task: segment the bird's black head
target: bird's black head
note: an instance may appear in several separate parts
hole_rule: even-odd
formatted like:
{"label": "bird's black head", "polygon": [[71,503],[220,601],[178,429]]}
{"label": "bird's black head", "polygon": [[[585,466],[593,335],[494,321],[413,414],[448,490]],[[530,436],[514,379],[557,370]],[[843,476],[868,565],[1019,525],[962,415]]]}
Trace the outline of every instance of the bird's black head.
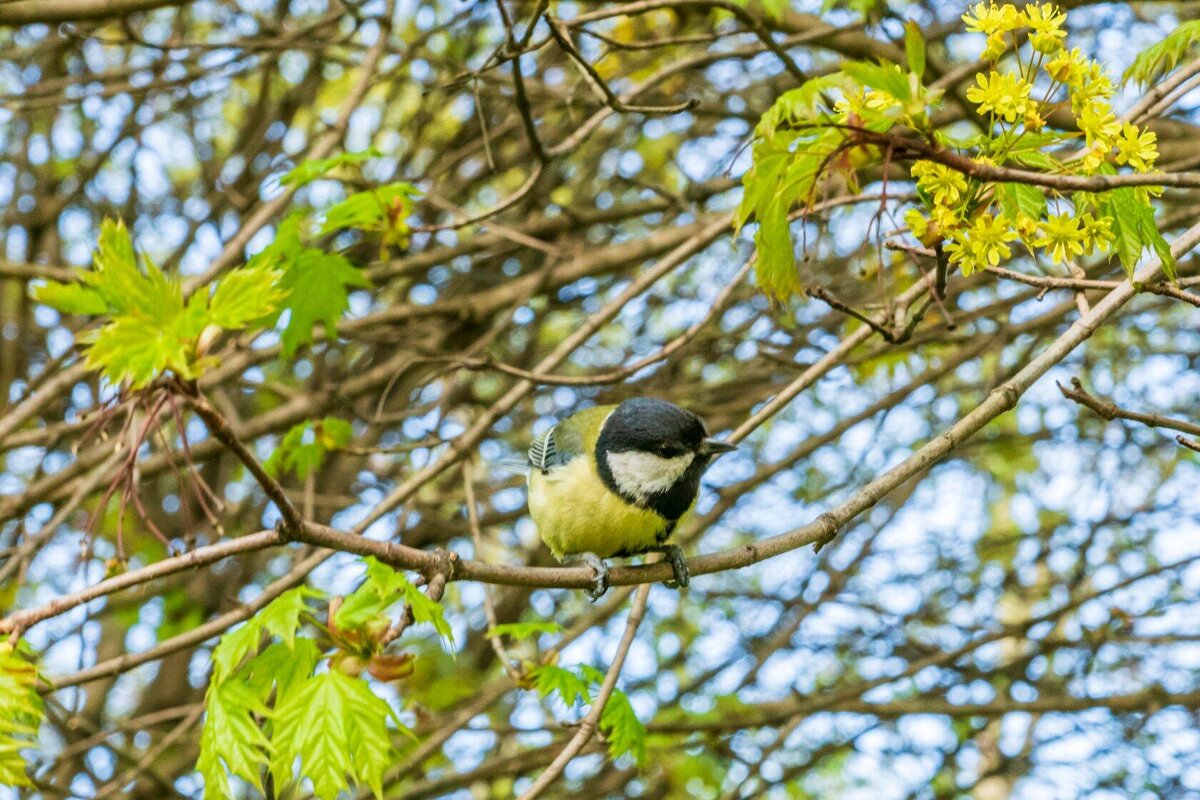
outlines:
{"label": "bird's black head", "polygon": [[731,445],[709,439],[704,424],[697,415],[665,401],[653,398],[632,398],[621,403],[604,421],[596,447],[595,456],[600,475],[608,487],[631,502],[652,509],[668,520],[677,520],[691,505],[697,495],[700,478],[714,455],[734,449]]}

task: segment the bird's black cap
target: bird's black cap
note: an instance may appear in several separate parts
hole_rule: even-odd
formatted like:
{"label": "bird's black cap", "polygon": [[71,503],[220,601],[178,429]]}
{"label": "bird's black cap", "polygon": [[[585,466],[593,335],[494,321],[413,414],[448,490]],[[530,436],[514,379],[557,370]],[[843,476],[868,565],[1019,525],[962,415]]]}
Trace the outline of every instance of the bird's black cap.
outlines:
{"label": "bird's black cap", "polygon": [[666,401],[654,398],[640,397],[625,400],[613,411],[604,424],[599,445],[604,452],[638,451],[657,452],[665,449],[670,456],[671,451],[697,451],[707,436],[704,424],[697,415]]}

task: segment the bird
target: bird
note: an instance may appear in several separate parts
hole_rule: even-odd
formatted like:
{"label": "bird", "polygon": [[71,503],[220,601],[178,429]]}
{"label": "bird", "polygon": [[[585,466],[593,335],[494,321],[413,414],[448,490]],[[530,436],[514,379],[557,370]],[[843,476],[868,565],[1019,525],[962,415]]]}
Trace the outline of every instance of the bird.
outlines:
{"label": "bird", "polygon": [[680,548],[669,541],[694,508],[701,478],[715,456],[737,449],[736,445],[711,438],[699,416],[667,401],[649,397],[634,397],[615,405],[594,406],[574,413],[534,438],[528,450],[528,508],[541,538],[558,560],[578,560],[592,568],[595,576],[588,593],[593,602],[607,591],[609,580],[607,559],[631,557],[652,552],[662,552],[671,565],[674,579],[666,584],[681,589],[689,584],[688,568]]}

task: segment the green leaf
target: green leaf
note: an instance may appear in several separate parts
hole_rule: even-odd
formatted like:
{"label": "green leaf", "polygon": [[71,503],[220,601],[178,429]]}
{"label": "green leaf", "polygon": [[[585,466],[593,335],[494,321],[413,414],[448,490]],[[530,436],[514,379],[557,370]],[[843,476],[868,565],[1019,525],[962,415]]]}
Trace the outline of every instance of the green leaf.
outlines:
{"label": "green leaf", "polygon": [[1003,161],[1022,167],[1048,173],[1061,170],[1061,163],[1049,154],[1039,150],[1029,150],[1019,149],[1009,153]]}
{"label": "green leaf", "polygon": [[335,417],[326,417],[316,426],[316,436],[326,450],[334,450],[346,447],[352,439],[353,429],[349,422]]}
{"label": "green leaf", "polygon": [[537,667],[531,674],[536,689],[543,698],[552,695],[557,695],[568,708],[580,700],[590,703],[590,695],[587,681],[571,670],[551,664],[545,664]]}
{"label": "green leaf", "polygon": [[213,652],[213,666],[212,681],[221,683],[234,673],[245,658],[257,652],[265,633],[278,638],[289,648],[293,646],[303,615],[310,612],[306,599],[325,596],[321,591],[301,586],[283,593],[241,626],[224,634]]}
{"label": "green leaf", "polygon": [[206,716],[201,736],[197,769],[205,779],[205,798],[223,798],[232,797],[226,771],[244,779],[261,791],[261,767],[272,746],[256,721],[255,716],[267,717],[270,711],[252,687],[237,680],[225,681],[210,681],[206,697]]}
{"label": "green leaf", "polygon": [[366,578],[353,593],[347,596],[335,615],[335,625],[341,629],[362,628],[369,622],[384,615],[390,607],[402,600],[412,608],[415,623],[430,623],[442,639],[450,643],[454,642],[452,630],[444,616],[444,610],[441,605],[427,596],[401,573],[370,556],[365,559],[367,570]]}
{"label": "green leaf", "polygon": [[274,689],[276,707],[299,686],[310,678],[315,667],[322,655],[314,640],[302,637],[296,638],[290,647],[286,642],[274,642],[260,654],[250,660],[238,674],[237,680],[245,682],[261,700],[266,701]]}
{"label": "green leaf", "polygon": [[779,181],[793,156],[787,149],[768,153],[760,152],[760,148],[755,148],[754,161],[751,167],[743,176],[743,196],[734,218],[734,232],[739,232],[744,224],[761,209],[766,207],[778,187]]}
{"label": "green leaf", "polygon": [[1146,86],[1153,84],[1161,77],[1174,70],[1195,44],[1200,43],[1200,20],[1191,20],[1180,24],[1163,40],[1147,48],[1137,55],[1125,72],[1122,79],[1124,84],[1132,80]]}
{"label": "green leaf", "polygon": [[17,651],[23,649],[0,641],[0,786],[32,786],[26,770],[26,761],[21,755],[21,751],[36,749],[38,729],[44,716],[43,700],[37,690],[38,666]]}
{"label": "green leaf", "polygon": [[494,638],[507,636],[515,640],[528,638],[543,634],[559,633],[562,629],[558,623],[552,622],[536,621],[532,622],[499,624],[489,629],[485,634],[486,638]]}
{"label": "green leaf", "polygon": [[98,292],[79,283],[66,284],[52,281],[35,289],[33,295],[36,300],[65,313],[81,315],[96,315],[106,313],[108,309],[107,304]]}
{"label": "green leaf", "polygon": [[782,130],[786,130],[796,125],[810,122],[819,114],[824,92],[841,87],[846,83],[846,75],[835,72],[806,80],[800,87],[790,90],[779,96],[768,111],[762,116],[755,129],[755,139],[770,139]]}
{"label": "green leaf", "polygon": [[331,800],[351,783],[367,784],[378,798],[382,796],[382,773],[391,763],[391,738],[387,725],[388,717],[395,718],[388,704],[373,693],[365,681],[334,670],[311,678],[281,701],[274,717],[272,772],[281,784],[292,780],[292,764],[299,758],[301,778],[306,777],[312,781],[315,795],[322,800]]}
{"label": "green leaf", "polygon": [[919,25],[911,20],[905,23],[905,48],[907,60],[910,70],[917,76],[918,80],[923,79],[926,63],[926,51],[924,35]]}
{"label": "green leaf", "polygon": [[328,452],[342,449],[348,445],[353,435],[353,429],[349,422],[333,417],[327,417],[318,422],[306,421],[291,427],[264,464],[264,468],[273,476],[277,476],[289,470],[293,471],[302,481],[322,466]]}
{"label": "green leaf", "polygon": [[81,285],[50,283],[35,290],[35,298],[69,313],[111,316],[105,324],[79,337],[87,348],[85,364],[115,384],[127,383],[137,389],[169,370],[186,379],[197,378],[213,360],[198,352],[198,339],[209,325],[235,330],[273,313],[284,292],[276,286],[282,275],[265,262],[232,272],[220,281],[210,301],[207,292],[197,292],[185,303],[180,281],[166,275],[145,256],[140,267],[128,232],[121,222],[104,219],[91,270],[80,272]]}
{"label": "green leaf", "polygon": [[1172,282],[1177,281],[1178,277],[1175,260],[1169,244],[1162,235],[1158,228],[1152,206],[1147,202],[1140,221],[1143,237],[1160,260],[1162,269],[1167,278]]}
{"label": "green leaf", "polygon": [[755,242],[758,254],[758,260],[755,266],[755,280],[760,289],[769,296],[782,299],[802,290],[802,284],[796,265],[788,217],[793,199],[781,193],[772,199],[759,216],[759,227],[755,235]]}
{"label": "green leaf", "polygon": [[411,205],[410,200],[419,195],[419,190],[408,182],[396,182],[353,194],[325,211],[323,223],[319,231],[319,236],[341,230],[351,229],[384,233],[398,230],[405,235],[408,230],[406,221]]}
{"label": "green leaf", "polygon": [[646,729],[636,715],[626,694],[619,689],[614,689],[601,715],[599,726],[607,739],[610,758],[614,760],[625,754],[630,754],[639,766],[644,764]]}
{"label": "green leaf", "polygon": [[1112,191],[1108,198],[1108,215],[1114,220],[1111,227],[1114,237],[1114,251],[1128,276],[1132,278],[1145,246],[1142,236],[1142,231],[1138,219],[1138,212],[1135,206],[1136,202],[1132,189],[1123,188]]}
{"label": "green leaf", "polygon": [[1159,258],[1164,274],[1171,280],[1177,280],[1176,265],[1168,244],[1159,232],[1152,204],[1133,187],[1123,187],[1108,192],[1106,213],[1113,219],[1112,230],[1115,239],[1114,250],[1129,277],[1133,277],[1144,250],[1149,246]]}
{"label": "green leaf", "polygon": [[1046,199],[1043,190],[1039,187],[1018,183],[997,183],[995,187],[996,198],[1003,214],[1013,223],[1017,222],[1018,216],[1023,215],[1037,221],[1042,219],[1046,209]]}
{"label": "green leaf", "polygon": [[885,62],[880,64],[858,61],[847,61],[842,66],[841,71],[864,86],[880,91],[902,102],[907,102],[912,99],[910,82],[898,65]]}
{"label": "green leaf", "polygon": [[314,248],[306,248],[287,265],[280,286],[288,293],[284,305],[290,312],[290,318],[281,338],[283,358],[290,358],[300,346],[312,342],[312,330],[315,325],[322,325],[328,338],[336,337],[336,323],[349,305],[347,287],[369,287],[370,283],[362,272],[341,255],[328,253]]}
{"label": "green leaf", "polygon": [[168,368],[172,368],[185,377],[193,377],[189,356],[189,342],[175,335],[174,330],[148,318],[130,315],[119,317],[101,328],[80,339],[89,345],[85,361],[88,368],[99,371],[113,384],[127,382],[137,389],[147,384]]}
{"label": "green leaf", "polygon": [[373,158],[379,158],[383,155],[373,147],[363,151],[340,154],[326,158],[303,161],[291,170],[283,175],[279,182],[283,185],[291,185],[298,188],[312,181],[325,176],[337,168],[344,166],[358,166]]}
{"label": "green leaf", "polygon": [[130,314],[161,323],[170,321],[183,310],[182,292],[178,281],[167,277],[148,259],[143,259],[144,270],[139,268],[128,231],[122,222],[105,219],[102,223],[92,270],[81,274],[81,278],[100,293],[114,314]]}
{"label": "green leaf", "polygon": [[277,309],[286,293],[277,285],[282,277],[282,272],[273,268],[268,262],[261,261],[230,273],[219,281],[209,303],[208,323],[230,330],[237,330],[256,320],[269,316]]}

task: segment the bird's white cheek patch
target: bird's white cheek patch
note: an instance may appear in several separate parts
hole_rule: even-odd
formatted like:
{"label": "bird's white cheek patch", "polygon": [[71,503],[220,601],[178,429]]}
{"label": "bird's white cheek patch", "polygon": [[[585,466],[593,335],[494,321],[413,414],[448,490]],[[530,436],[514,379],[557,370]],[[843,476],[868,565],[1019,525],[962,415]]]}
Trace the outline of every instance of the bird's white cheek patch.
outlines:
{"label": "bird's white cheek patch", "polygon": [[671,458],[664,458],[648,452],[629,451],[631,452],[611,452],[606,454],[608,464],[618,488],[625,494],[641,498],[669,489],[684,473],[692,463],[695,454],[687,453]]}

